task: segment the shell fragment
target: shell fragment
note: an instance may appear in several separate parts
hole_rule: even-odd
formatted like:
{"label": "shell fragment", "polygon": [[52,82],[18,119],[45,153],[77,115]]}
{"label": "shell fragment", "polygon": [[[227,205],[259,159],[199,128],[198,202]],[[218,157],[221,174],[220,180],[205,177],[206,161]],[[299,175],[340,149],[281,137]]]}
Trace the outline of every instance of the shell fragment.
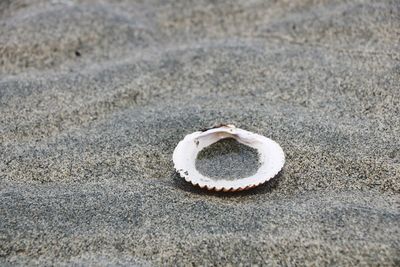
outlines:
{"label": "shell fragment", "polygon": [[[186,136],[178,144],[173,153],[173,160],[176,171],[187,181],[202,188],[207,188],[208,190],[225,191],[239,191],[252,188],[264,183],[277,175],[284,165],[285,159],[284,153],[281,147],[274,141],[261,135],[237,128],[233,125],[223,125],[195,132]],[[256,149],[259,154],[260,166],[256,173],[248,177],[241,178],[234,180],[215,180],[200,173],[195,166],[197,155],[202,149],[211,145],[225,138],[233,138],[240,143]]]}

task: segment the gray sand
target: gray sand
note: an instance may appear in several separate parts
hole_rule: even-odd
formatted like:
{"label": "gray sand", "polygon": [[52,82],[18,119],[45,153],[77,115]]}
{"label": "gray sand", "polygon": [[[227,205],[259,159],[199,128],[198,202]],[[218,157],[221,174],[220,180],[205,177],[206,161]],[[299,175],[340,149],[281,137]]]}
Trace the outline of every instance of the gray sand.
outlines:
{"label": "gray sand", "polygon": [[247,177],[255,174],[260,166],[258,151],[255,149],[240,143],[232,138],[226,138],[215,143],[201,150],[198,155],[196,161],[196,169],[202,174],[217,180],[225,179],[226,180],[236,180],[239,178]]}
{"label": "gray sand", "polygon": [[[211,1],[79,1],[7,0],[0,4],[0,265],[173,265],[250,264],[287,265],[400,265],[400,5],[399,1]],[[270,137],[280,143],[286,154],[286,163],[281,174],[263,186],[250,191],[236,194],[209,193],[191,186],[174,173],[171,159],[174,146],[187,134],[220,123],[232,123],[239,127]]]}

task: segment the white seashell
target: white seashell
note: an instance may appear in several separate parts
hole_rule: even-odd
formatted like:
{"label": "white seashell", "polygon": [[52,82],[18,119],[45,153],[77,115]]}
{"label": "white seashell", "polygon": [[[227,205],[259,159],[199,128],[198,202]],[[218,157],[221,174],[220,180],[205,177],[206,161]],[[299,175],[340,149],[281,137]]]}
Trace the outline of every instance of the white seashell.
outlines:
{"label": "white seashell", "polygon": [[[198,131],[188,135],[182,140],[178,144],[173,153],[173,160],[176,171],[187,181],[202,188],[207,188],[208,190],[225,191],[237,191],[249,189],[257,186],[269,180],[279,173],[283,166],[285,161],[284,153],[281,147],[274,141],[261,135],[237,128],[233,125],[222,125],[202,131]],[[233,138],[237,141],[243,144],[256,149],[259,155],[260,166],[256,173],[248,177],[232,180],[216,180],[203,175],[196,169],[195,164],[198,153],[204,148],[209,146],[214,143],[225,138]]]}

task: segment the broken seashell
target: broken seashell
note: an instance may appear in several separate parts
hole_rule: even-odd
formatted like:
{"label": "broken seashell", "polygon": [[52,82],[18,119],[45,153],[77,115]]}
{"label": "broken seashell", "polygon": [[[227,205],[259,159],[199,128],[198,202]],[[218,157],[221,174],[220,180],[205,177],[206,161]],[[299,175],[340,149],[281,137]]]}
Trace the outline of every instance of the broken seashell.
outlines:
{"label": "broken seashell", "polygon": [[[283,167],[285,160],[284,152],[280,146],[274,141],[261,135],[237,128],[233,125],[221,125],[215,127],[195,132],[185,136],[185,138],[179,142],[173,153],[173,159],[175,170],[187,181],[202,188],[207,188],[208,190],[225,191],[239,191],[252,188],[264,183],[274,177]],[[196,169],[195,164],[198,153],[204,148],[209,146],[225,138],[233,138],[240,143],[256,149],[259,155],[260,166],[255,174],[248,177],[232,180],[216,180],[202,174]]]}

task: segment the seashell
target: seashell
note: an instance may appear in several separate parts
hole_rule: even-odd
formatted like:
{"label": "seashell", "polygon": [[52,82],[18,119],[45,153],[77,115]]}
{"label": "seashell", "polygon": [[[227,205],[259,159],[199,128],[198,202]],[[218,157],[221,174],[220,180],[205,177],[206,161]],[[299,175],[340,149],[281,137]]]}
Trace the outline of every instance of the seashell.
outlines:
{"label": "seashell", "polygon": [[[278,143],[264,136],[238,128],[233,125],[220,125],[218,126],[198,131],[185,136],[177,145],[173,153],[173,159],[175,170],[179,173],[182,178],[196,186],[210,190],[229,192],[230,191],[239,191],[253,188],[269,180],[279,173],[283,166],[285,161],[284,152]],[[240,143],[256,149],[259,155],[260,166],[255,174],[248,177],[232,180],[216,180],[202,174],[196,169],[195,164],[198,153],[203,149],[225,138],[233,138]]]}

